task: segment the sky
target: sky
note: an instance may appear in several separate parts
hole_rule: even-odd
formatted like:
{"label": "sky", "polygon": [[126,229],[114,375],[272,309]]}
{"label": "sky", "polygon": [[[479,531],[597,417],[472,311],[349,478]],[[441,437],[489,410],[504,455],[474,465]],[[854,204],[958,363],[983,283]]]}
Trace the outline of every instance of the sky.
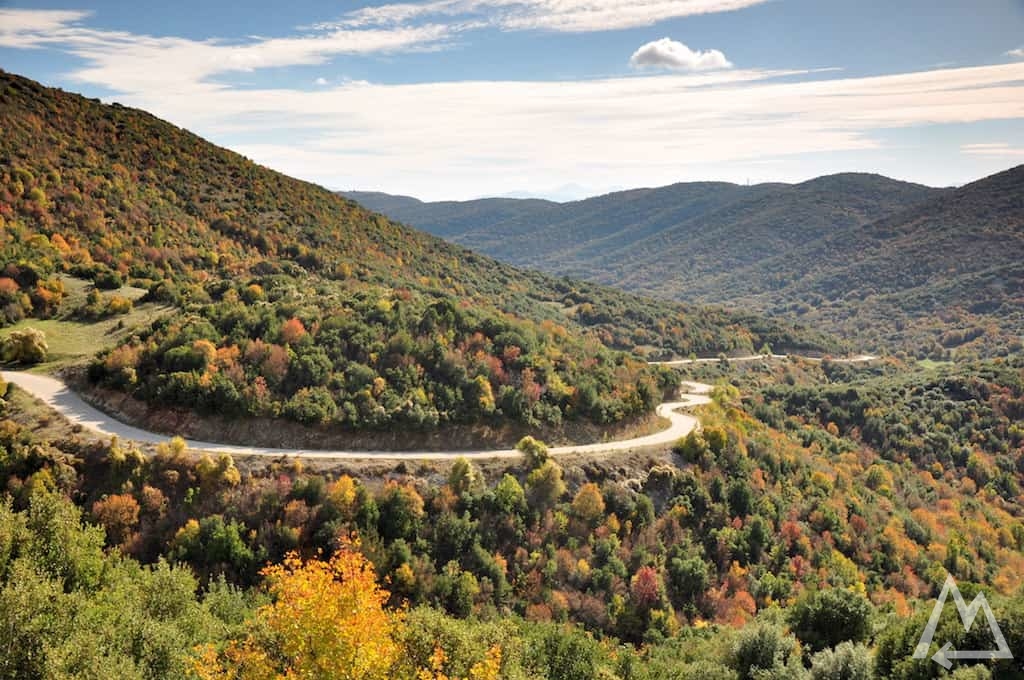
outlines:
{"label": "sky", "polygon": [[934,186],[960,185],[1024,162],[1024,0],[459,0],[320,2],[301,0],[235,3],[183,0],[172,2],[0,2],[0,68],[91,97],[141,108],[274,169],[336,189],[378,190],[436,201],[500,195],[533,195],[569,200],[617,189],[705,180],[797,182],[837,171],[874,172]]}

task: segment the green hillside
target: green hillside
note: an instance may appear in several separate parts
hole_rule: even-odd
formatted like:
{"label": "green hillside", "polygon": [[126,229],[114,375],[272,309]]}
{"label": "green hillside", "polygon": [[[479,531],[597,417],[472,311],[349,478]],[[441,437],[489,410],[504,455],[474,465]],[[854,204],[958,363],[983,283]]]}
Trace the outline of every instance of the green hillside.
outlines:
{"label": "green hillside", "polygon": [[7,324],[27,317],[84,320],[127,312],[132,303],[113,305],[94,293],[84,302],[69,294],[69,286],[91,281],[97,289],[115,289],[126,282],[147,292],[137,305],[169,305],[175,310],[92,363],[88,375],[97,384],[131,393],[148,403],[219,415],[277,417],[347,429],[429,428],[449,424],[519,424],[557,428],[570,421],[609,424],[649,414],[668,383],[636,357],[620,351],[637,349],[662,355],[748,351],[766,342],[776,348],[831,348],[824,340],[754,316],[651,301],[596,286],[519,270],[392,222],[317,186],[282,176],[143,112],[50,89],[8,73],[0,77],[0,244],[3,253],[0,308]]}
{"label": "green hillside", "polygon": [[969,355],[1001,354],[1018,347],[1024,327],[1022,311],[1021,225],[1024,219],[1021,201],[1024,170],[1016,168],[958,189],[933,189],[873,175],[850,173],[818,178],[801,184],[741,186],[721,183],[694,183],[622,192],[568,204],[490,199],[463,203],[422,203],[410,198],[368,193],[350,194],[371,208],[512,263],[531,266],[663,298],[693,300],[767,312],[836,332],[876,351],[909,350],[923,357],[946,358],[953,352]]}

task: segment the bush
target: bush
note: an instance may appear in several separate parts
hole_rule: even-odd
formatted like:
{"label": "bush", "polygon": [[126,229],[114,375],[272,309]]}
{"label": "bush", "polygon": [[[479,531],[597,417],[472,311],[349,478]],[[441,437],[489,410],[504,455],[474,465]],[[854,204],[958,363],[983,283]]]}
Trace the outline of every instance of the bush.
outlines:
{"label": "bush", "polygon": [[844,641],[861,642],[869,637],[872,608],[865,596],[847,589],[833,588],[814,592],[800,599],[790,611],[789,618],[794,634],[814,651],[836,646]]}
{"label": "bush", "polygon": [[133,304],[131,300],[122,296],[114,295],[109,300],[107,306],[107,313],[113,315],[127,314],[132,310]]}
{"label": "bush", "polygon": [[118,289],[124,285],[124,280],[119,272],[111,270],[105,270],[97,274],[93,284],[99,289],[112,290]]}
{"label": "bush", "polygon": [[817,653],[811,658],[811,680],[871,680],[874,676],[874,663],[869,649],[861,644],[854,644],[850,642],[842,642],[833,649],[827,649]]}
{"label": "bush", "polygon": [[32,328],[28,328],[24,330],[11,332],[3,341],[0,350],[4,361],[26,364],[33,364],[45,361],[49,350],[45,335],[42,331]]}
{"label": "bush", "polygon": [[801,679],[806,677],[806,672],[802,665],[799,645],[796,639],[786,633],[778,626],[763,621],[747,627],[741,631],[731,650],[730,665],[739,674],[739,680]]}
{"label": "bush", "polygon": [[284,412],[286,416],[301,423],[312,424],[321,424],[332,420],[337,414],[337,405],[329,391],[320,387],[300,389],[285,405]]}

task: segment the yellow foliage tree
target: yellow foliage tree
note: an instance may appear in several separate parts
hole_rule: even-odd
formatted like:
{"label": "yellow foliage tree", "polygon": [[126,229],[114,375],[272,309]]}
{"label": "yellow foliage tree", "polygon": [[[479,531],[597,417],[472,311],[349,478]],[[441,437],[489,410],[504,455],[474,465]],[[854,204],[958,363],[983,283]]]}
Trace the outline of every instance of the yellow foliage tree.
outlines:
{"label": "yellow foliage tree", "polygon": [[395,636],[403,624],[402,615],[383,608],[390,594],[377,584],[372,565],[358,550],[358,544],[348,543],[330,561],[310,560],[305,563],[294,553],[288,555],[282,564],[269,566],[264,570],[274,602],[258,610],[253,631],[242,642],[233,642],[221,651],[208,647],[202,648],[192,670],[201,680],[254,679],[387,680],[402,652]]}
{"label": "yellow foliage tree", "polygon": [[589,524],[597,522],[605,514],[605,504],[599,487],[594,483],[587,483],[580,488],[572,503],[572,511],[578,518]]}
{"label": "yellow foliage tree", "polygon": [[[498,680],[500,671],[502,654],[500,646],[495,645],[489,648],[485,658],[470,668],[469,673],[464,680]],[[432,669],[422,669],[418,672],[417,680],[463,680],[455,676],[447,675],[443,670],[448,657],[439,645],[435,650],[431,660]]]}

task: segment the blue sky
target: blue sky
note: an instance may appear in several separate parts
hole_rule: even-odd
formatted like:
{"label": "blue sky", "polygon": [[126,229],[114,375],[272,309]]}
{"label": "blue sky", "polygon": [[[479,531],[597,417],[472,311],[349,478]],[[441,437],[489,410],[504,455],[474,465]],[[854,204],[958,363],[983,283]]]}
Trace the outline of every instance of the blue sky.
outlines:
{"label": "blue sky", "polygon": [[519,192],[560,197],[691,180],[798,181],[834,171],[871,171],[934,185],[960,184],[1024,162],[1024,4],[1021,0],[856,2],[793,0],[427,0],[423,2],[247,2],[242,10],[230,3],[183,1],[172,3],[59,2],[0,4],[0,67],[69,90],[143,108],[269,166],[334,188],[380,190],[432,199],[459,199]]}

